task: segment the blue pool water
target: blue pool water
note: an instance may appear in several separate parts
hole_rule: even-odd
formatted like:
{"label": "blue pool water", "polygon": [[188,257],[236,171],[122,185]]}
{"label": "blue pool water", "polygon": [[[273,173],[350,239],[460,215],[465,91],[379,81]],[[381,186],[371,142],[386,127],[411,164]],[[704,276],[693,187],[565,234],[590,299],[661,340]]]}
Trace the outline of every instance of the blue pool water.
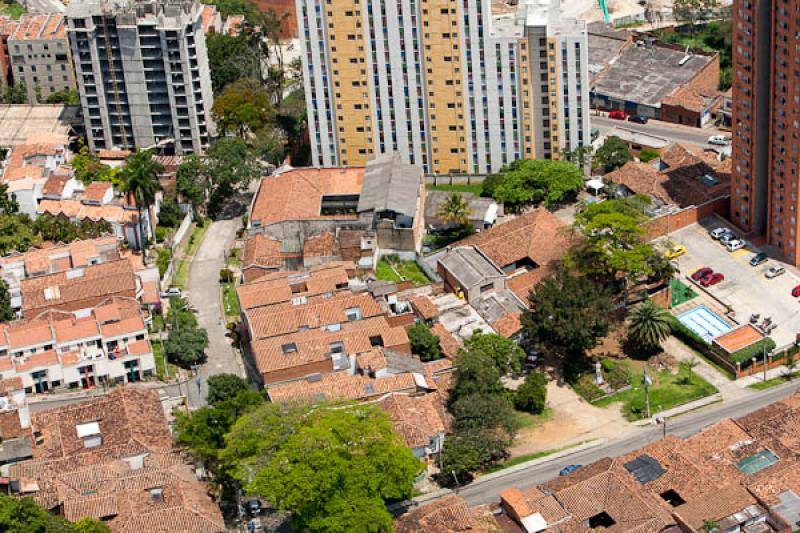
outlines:
{"label": "blue pool water", "polygon": [[725,333],[732,329],[732,325],[723,318],[704,305],[700,305],[678,316],[679,321],[697,334],[710,344],[713,338]]}

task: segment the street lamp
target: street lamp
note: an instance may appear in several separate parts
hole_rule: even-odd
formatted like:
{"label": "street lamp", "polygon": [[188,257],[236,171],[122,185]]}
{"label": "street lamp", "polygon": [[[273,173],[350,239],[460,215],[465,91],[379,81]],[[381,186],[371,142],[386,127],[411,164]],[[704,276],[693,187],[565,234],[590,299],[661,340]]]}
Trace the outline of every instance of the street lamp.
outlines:
{"label": "street lamp", "polygon": [[649,418],[651,417],[650,403],[649,392],[649,386],[652,385],[652,380],[648,374],[646,366],[642,378],[642,382],[644,386],[645,393],[646,411],[646,417]]}

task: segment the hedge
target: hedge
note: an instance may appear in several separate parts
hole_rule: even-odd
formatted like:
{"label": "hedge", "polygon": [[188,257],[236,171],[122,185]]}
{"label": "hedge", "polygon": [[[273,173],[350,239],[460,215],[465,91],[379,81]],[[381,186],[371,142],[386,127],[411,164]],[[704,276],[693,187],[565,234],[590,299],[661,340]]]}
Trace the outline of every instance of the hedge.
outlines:
{"label": "hedge", "polygon": [[767,353],[772,351],[776,347],[776,343],[769,337],[765,337],[765,338],[751,345],[730,354],[729,359],[733,362],[743,363],[748,362],[754,357],[760,362],[766,349]]}
{"label": "hedge", "polygon": [[705,340],[678,320],[678,318],[673,316],[672,319],[672,331],[673,335],[695,350],[705,354],[709,352],[710,346]]}

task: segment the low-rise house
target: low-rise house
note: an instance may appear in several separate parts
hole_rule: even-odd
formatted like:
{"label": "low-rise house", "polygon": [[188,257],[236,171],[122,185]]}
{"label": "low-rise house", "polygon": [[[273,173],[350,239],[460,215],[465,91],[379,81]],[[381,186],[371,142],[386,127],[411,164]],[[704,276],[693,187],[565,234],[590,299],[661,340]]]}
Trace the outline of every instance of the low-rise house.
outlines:
{"label": "low-rise house", "polygon": [[394,392],[381,399],[379,404],[389,417],[392,422],[394,431],[402,436],[407,447],[419,458],[427,458],[438,454],[442,451],[446,434],[452,432],[453,419],[447,412],[443,403],[436,394],[412,395]]}
{"label": "low-rise house", "polygon": [[505,288],[506,274],[475,246],[457,246],[447,251],[438,261],[438,272],[444,281],[445,287],[464,299],[472,305],[477,303],[481,296],[492,291],[500,291]]}
{"label": "low-rise house", "polygon": [[19,377],[26,392],[44,393],[59,388],[89,388],[117,383],[137,382],[154,373],[155,362],[146,327],[139,303],[134,299],[114,297],[106,300],[83,316],[61,311],[48,311],[28,321],[0,324],[0,371],[4,378]]}
{"label": "low-rise house", "polygon": [[39,504],[71,521],[87,517],[102,521],[113,533],[130,533],[148,531],[218,533],[227,531],[220,510],[209,496],[209,486],[197,480],[192,467],[183,455],[172,448],[172,438],[157,392],[138,387],[126,386],[116,388],[105,396],[32,414],[32,459],[7,466],[2,481],[11,495],[32,498]]}
{"label": "low-rise house", "polygon": [[396,519],[393,524],[394,532],[399,533],[461,533],[468,531],[487,533],[498,532],[502,530],[489,506],[469,507],[461,496],[452,494],[440,498],[431,503],[417,507]]}
{"label": "low-rise house", "polygon": [[244,279],[251,282],[238,286],[237,291],[240,307],[243,311],[259,307],[288,302],[297,297],[311,297],[341,291],[348,290],[350,280],[356,272],[353,263],[341,262],[323,264],[309,270],[301,272],[293,271],[281,271],[265,274],[253,280]]}
{"label": "low-rise house", "polygon": [[2,181],[7,187],[7,194],[12,195],[18,202],[20,212],[35,218],[37,214],[38,204],[43,197],[43,189],[51,174],[61,175],[60,181],[71,176],[71,169],[63,166],[66,162],[69,154],[65,139],[49,142],[31,142],[13,147],[8,153],[3,164]]}

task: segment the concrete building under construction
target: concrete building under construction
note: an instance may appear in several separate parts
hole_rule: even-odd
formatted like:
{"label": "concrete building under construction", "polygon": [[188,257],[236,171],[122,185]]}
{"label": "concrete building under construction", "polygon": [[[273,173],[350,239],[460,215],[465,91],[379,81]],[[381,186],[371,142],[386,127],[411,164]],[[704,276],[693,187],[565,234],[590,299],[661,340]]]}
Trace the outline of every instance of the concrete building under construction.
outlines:
{"label": "concrete building under construction", "polygon": [[88,142],[91,150],[130,150],[174,143],[175,153],[195,153],[204,151],[214,130],[210,114],[213,98],[201,13],[202,5],[196,1],[160,0],[138,1],[128,0],[106,1],[71,2],[66,11],[68,30]]}

